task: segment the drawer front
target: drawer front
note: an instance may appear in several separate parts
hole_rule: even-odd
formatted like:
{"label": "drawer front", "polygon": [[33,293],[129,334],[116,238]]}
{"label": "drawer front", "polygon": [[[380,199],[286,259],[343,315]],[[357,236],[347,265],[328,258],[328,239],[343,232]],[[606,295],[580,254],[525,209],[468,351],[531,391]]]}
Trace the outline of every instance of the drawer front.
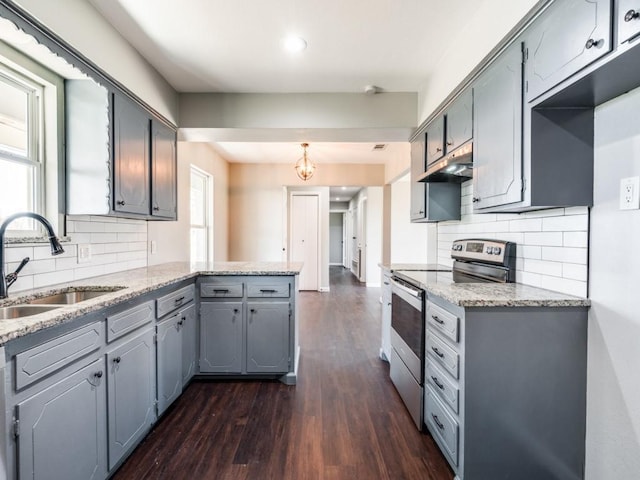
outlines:
{"label": "drawer front", "polygon": [[243,298],[243,283],[221,284],[216,284],[204,283],[200,285],[200,298],[211,298],[215,297],[226,298]]}
{"label": "drawer front", "polygon": [[459,378],[459,356],[457,352],[450,347],[433,332],[428,332],[426,340],[426,349],[430,356],[449,373],[455,378]]}
{"label": "drawer front", "polygon": [[190,302],[195,298],[195,289],[194,285],[189,285],[185,287],[161,297],[156,300],[157,317],[160,318]]}
{"label": "drawer front", "polygon": [[15,359],[16,367],[16,389],[21,389],[45,377],[94,351],[98,350],[104,341],[104,326],[102,322],[96,322],[54,339],[16,355]]}
{"label": "drawer front", "polygon": [[425,409],[425,422],[443,451],[456,466],[458,465],[458,437],[459,431],[457,422],[446,410],[446,409],[430,386],[427,386],[426,392]]}
{"label": "drawer front", "polygon": [[154,302],[151,300],[135,307],[126,310],[117,314],[107,317],[107,342],[110,342],[140,327],[153,321],[155,316]]}
{"label": "drawer front", "polygon": [[290,298],[290,283],[285,284],[265,284],[261,285],[255,284],[247,284],[247,296],[251,298]]}
{"label": "drawer front", "polygon": [[459,318],[453,314],[429,301],[428,300],[426,308],[426,315],[427,323],[447,337],[457,343],[459,340]]}
{"label": "drawer front", "polygon": [[432,360],[428,358],[425,369],[425,383],[431,385],[438,395],[439,394],[443,401],[452,409],[454,413],[458,413],[459,409],[459,389],[451,380],[450,382],[448,375],[438,368]]}

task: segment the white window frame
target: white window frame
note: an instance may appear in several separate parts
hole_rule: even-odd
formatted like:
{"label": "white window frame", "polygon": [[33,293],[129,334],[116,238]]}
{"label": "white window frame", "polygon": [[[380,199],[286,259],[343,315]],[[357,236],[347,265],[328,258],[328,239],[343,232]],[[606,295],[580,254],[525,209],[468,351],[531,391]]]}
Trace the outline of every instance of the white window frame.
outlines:
{"label": "white window frame", "polygon": [[[193,184],[192,180],[194,176],[198,177],[204,181],[205,192],[204,195],[204,203],[203,207],[205,214],[205,223],[202,225],[195,225],[191,223],[191,214],[189,218],[190,222],[190,231],[189,245],[191,246],[192,231],[195,229],[205,230],[205,240],[206,244],[205,248],[206,256],[205,262],[212,262],[214,253],[213,244],[213,220],[214,200],[213,191],[214,185],[213,180],[213,176],[205,171],[191,164],[190,169],[190,206],[191,204],[191,192]],[[193,254],[190,248],[190,261],[194,263]]]}
{"label": "white window frame", "polygon": [[[0,63],[0,81],[10,85],[26,93],[28,106],[27,117],[27,155],[17,152],[13,152],[5,148],[0,148],[0,156],[4,160],[34,167],[34,188],[32,194],[33,209],[36,213],[45,214],[45,184],[44,133],[43,109],[44,97],[44,86],[17,72],[4,64]],[[11,229],[11,224],[8,229],[9,236],[29,236],[40,235],[40,225],[33,222],[34,229],[20,230]]]}

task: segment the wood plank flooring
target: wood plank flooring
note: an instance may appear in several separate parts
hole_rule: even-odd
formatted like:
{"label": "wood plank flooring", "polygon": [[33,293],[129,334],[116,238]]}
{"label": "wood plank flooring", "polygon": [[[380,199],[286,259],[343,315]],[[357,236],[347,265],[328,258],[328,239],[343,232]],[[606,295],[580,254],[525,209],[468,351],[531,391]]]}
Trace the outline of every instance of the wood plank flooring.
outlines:
{"label": "wood plank flooring", "polygon": [[331,267],[331,293],[300,292],[300,322],[301,359],[297,386],[286,386],[275,381],[259,382],[249,381],[193,382],[114,476],[116,480],[165,479],[268,480],[374,480],[452,480],[454,475],[429,435],[418,432],[388,377],[388,364],[379,359],[381,307],[379,301],[380,289],[362,287],[349,272],[339,267]]}

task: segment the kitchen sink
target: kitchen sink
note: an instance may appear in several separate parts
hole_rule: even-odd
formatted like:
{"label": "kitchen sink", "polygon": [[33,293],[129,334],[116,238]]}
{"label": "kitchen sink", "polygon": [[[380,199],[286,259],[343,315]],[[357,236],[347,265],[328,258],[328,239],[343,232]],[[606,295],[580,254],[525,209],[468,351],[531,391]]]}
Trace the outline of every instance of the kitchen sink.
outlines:
{"label": "kitchen sink", "polygon": [[102,289],[98,290],[86,289],[62,292],[31,300],[27,303],[31,305],[66,305],[73,304],[98,297],[119,290],[125,287],[114,287],[116,288]]}
{"label": "kitchen sink", "polygon": [[25,317],[34,315],[48,311],[60,307],[53,305],[15,305],[13,306],[0,307],[0,320],[13,319]]}

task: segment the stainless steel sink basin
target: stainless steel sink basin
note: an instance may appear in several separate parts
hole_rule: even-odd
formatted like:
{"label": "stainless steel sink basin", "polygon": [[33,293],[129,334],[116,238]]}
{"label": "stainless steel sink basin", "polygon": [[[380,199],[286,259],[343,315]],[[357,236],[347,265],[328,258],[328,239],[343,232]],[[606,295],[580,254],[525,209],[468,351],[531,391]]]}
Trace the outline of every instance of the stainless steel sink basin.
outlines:
{"label": "stainless steel sink basin", "polygon": [[90,290],[91,289],[83,290],[62,292],[55,294],[31,300],[27,303],[32,305],[36,305],[40,304],[45,305],[66,305],[73,304],[98,297],[122,289],[122,287],[117,287],[112,289]]}
{"label": "stainless steel sink basin", "polygon": [[16,305],[12,306],[0,307],[0,320],[21,318],[34,315],[48,311],[60,307],[53,305]]}

